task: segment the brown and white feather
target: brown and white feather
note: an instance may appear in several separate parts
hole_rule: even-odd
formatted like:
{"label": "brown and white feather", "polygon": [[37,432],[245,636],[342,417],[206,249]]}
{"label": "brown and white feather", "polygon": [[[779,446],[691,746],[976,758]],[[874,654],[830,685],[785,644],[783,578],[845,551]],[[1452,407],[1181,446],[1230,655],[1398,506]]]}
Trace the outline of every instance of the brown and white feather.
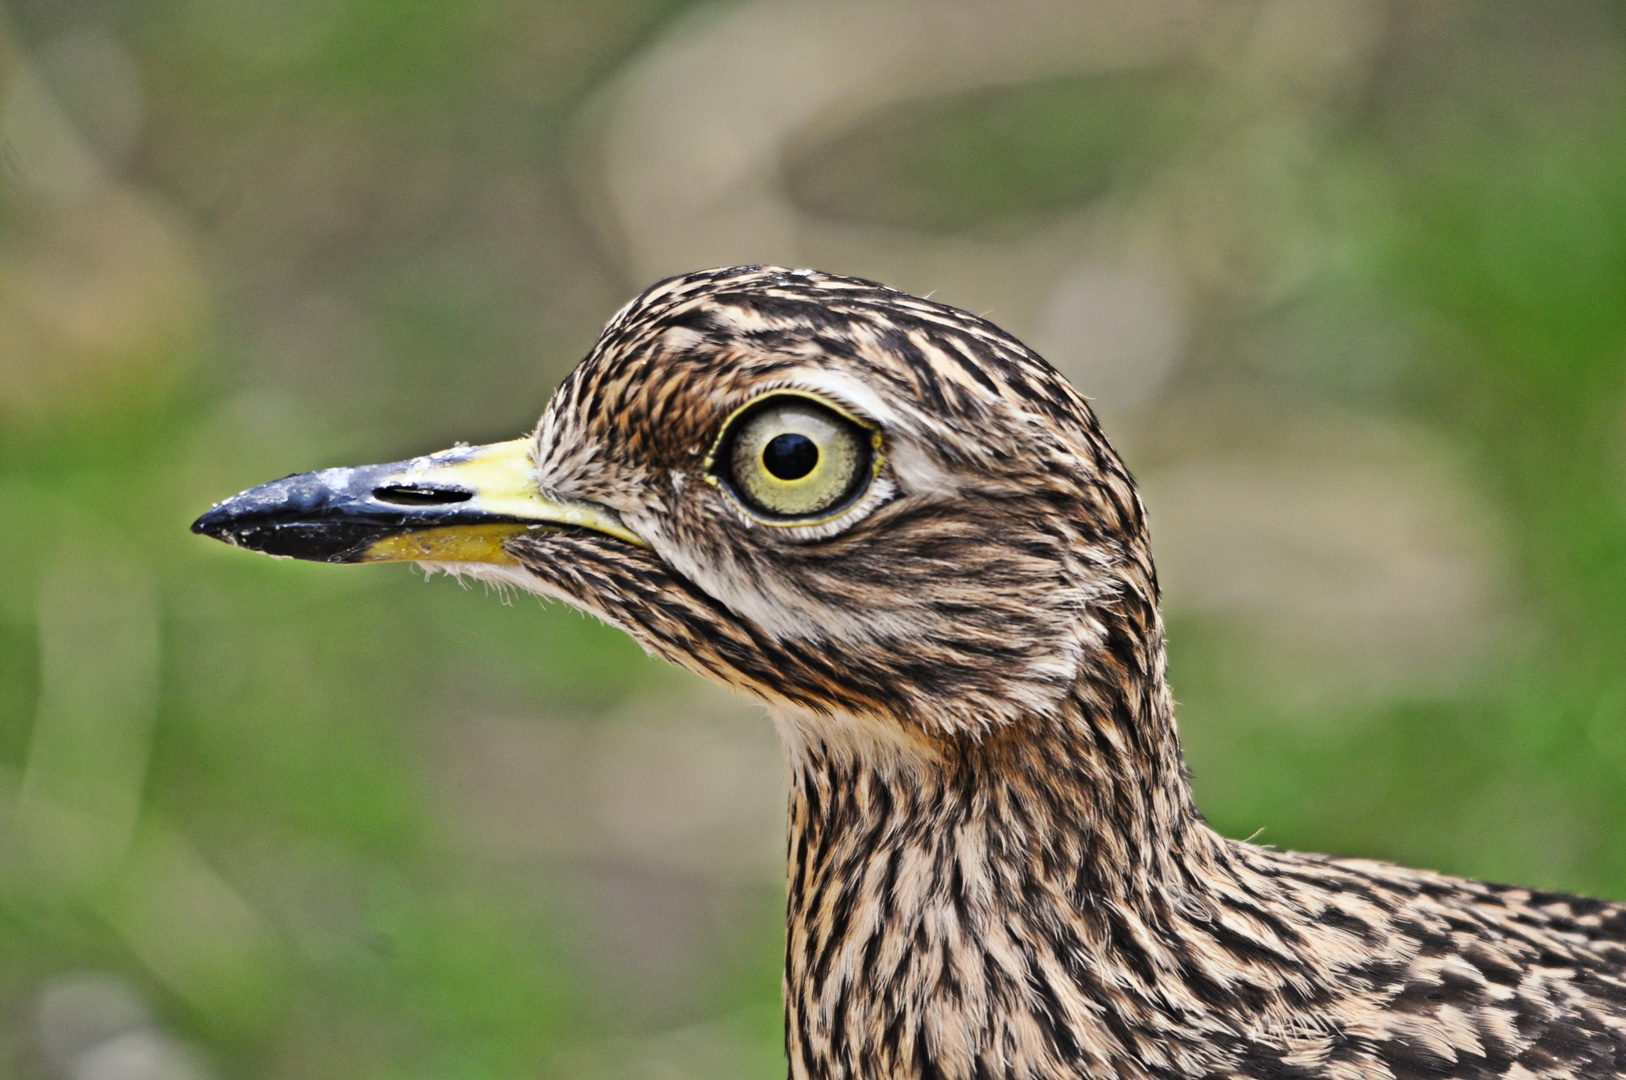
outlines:
{"label": "brown and white feather", "polygon": [[[506,578],[601,615],[659,655],[768,703],[786,745],[790,792],[785,1000],[789,1070],[795,1078],[1201,1078],[1613,1077],[1626,1075],[1626,907],[1369,863],[1276,851],[1219,837],[1196,812],[1185,776],[1167,680],[1157,581],[1137,488],[1080,394],[1038,356],[982,318],[871,283],[802,271],[750,267],[701,272],[657,284],[620,311],[550,404],[535,434],[537,477],[547,495],[612,507],[649,548],[570,528],[509,541],[523,567]],[[861,502],[834,522],[782,529],[752,520],[704,472],[723,422],[745,403],[775,389],[817,394],[881,430],[883,467]]]}

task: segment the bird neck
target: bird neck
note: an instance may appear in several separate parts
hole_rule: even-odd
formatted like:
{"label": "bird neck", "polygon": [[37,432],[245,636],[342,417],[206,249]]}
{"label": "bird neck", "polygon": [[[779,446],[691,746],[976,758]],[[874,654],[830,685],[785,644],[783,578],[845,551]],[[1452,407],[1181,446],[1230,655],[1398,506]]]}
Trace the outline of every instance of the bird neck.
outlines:
{"label": "bird neck", "polygon": [[[996,1041],[1023,1038],[1015,1002],[1031,997],[1032,965],[1045,957],[1070,971],[1081,964],[1095,973],[1055,979],[1074,1002],[1091,994],[1084,984],[1149,964],[1149,939],[1180,920],[1179,907],[1203,907],[1203,884],[1222,844],[1193,809],[1180,756],[1158,634],[1149,650],[1132,654],[1105,650],[1049,712],[929,755],[855,750],[849,740],[803,737],[791,750],[786,1010],[793,1077],[954,1075],[939,1066],[945,1055],[980,1061]],[[1055,1015],[1038,1027],[1059,1031]]]}
{"label": "bird neck", "polygon": [[1216,838],[1193,808],[1167,694],[1160,688],[1128,712],[1121,701],[1106,698],[1099,682],[1086,681],[1055,714],[926,755],[888,746],[873,754],[855,753],[850,740],[828,743],[802,741],[791,757],[789,773],[789,888],[792,919],[806,922],[810,945],[849,927],[818,924],[816,920],[873,904],[879,913],[898,914],[906,902],[964,904],[982,888],[1003,905],[1106,904],[1133,909],[1156,907],[1191,887],[1191,864],[1208,860]]}

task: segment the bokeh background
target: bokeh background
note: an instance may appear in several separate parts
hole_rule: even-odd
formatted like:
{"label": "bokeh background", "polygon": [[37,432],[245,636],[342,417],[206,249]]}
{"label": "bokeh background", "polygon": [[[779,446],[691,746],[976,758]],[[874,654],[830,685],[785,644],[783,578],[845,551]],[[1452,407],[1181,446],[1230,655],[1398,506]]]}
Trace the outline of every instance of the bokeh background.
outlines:
{"label": "bokeh background", "polygon": [[1145,488],[1166,595],[1173,679],[1201,806],[1228,835],[1626,898],[1626,4],[1500,0],[741,0],[0,0],[0,1074],[42,1080],[779,1076],[782,766],[766,719],[573,612],[392,568],[277,563],[189,535],[186,524],[214,499],[288,472],[518,435],[613,310],[656,277],[711,264],[770,261],[869,276],[985,313],[1040,348],[1089,395]]}

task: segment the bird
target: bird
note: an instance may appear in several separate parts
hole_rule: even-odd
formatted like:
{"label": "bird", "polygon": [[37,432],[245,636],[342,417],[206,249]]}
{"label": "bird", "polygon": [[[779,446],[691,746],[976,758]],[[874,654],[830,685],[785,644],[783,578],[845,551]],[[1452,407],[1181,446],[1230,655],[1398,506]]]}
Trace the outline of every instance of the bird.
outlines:
{"label": "bird", "polygon": [[654,284],[616,313],[526,437],[383,465],[320,470],[261,485],[210,508],[193,530],[255,551],[339,563],[409,561],[561,600],[631,634],[647,651],[767,704],[787,758],[788,804],[784,1016],[788,1074],[796,1080],[1062,1080],[1066,1078],[1519,1078],[1626,1077],[1626,905],[1353,859],[1285,851],[1222,837],[1196,809],[1178,739],[1145,505],[1083,394],[1016,337],[972,313],[860,279],[767,265],[699,270]]}

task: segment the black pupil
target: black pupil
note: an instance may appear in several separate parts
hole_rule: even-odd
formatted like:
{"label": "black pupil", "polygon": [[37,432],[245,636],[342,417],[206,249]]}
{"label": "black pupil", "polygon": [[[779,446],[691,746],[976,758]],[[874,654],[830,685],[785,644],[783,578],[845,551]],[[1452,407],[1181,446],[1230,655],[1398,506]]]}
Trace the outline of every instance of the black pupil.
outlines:
{"label": "black pupil", "polygon": [[787,481],[800,479],[811,473],[818,463],[819,451],[815,443],[804,435],[797,433],[784,433],[773,438],[763,450],[762,458],[764,466],[776,478]]}

